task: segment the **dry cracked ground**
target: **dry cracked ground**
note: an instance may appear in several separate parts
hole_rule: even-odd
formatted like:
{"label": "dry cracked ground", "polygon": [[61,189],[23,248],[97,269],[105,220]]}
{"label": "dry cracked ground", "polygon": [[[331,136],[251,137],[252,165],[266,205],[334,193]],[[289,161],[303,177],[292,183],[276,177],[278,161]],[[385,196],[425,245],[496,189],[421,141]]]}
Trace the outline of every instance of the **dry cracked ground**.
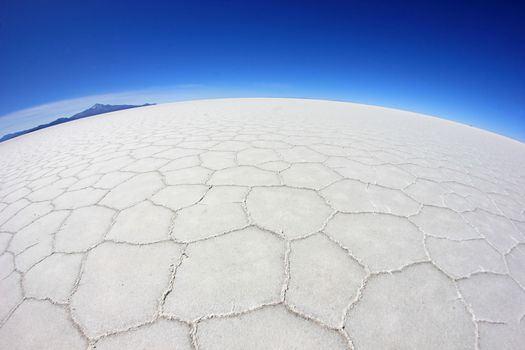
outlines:
{"label": "dry cracked ground", "polygon": [[466,126],[406,112],[337,102],[276,99],[235,99],[176,103],[105,114],[40,131],[0,144],[0,349],[471,349],[524,349],[525,335],[525,144]]}

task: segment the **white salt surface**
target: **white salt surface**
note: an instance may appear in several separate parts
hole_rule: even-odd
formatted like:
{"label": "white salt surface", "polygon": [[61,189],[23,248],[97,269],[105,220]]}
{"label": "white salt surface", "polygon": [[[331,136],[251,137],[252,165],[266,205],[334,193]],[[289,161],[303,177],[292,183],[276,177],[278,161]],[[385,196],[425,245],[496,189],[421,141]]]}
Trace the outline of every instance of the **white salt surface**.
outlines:
{"label": "white salt surface", "polygon": [[35,132],[0,144],[0,349],[371,349],[523,349],[525,338],[525,144],[464,125],[403,111],[339,102],[287,99],[228,99],[176,103],[121,111],[80,120]]}

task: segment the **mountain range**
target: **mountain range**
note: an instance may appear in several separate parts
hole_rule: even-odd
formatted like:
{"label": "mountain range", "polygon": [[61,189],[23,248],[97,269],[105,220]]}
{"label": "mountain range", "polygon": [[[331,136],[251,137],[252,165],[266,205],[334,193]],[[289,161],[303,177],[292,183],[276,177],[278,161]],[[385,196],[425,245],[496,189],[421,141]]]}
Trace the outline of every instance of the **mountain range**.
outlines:
{"label": "mountain range", "polygon": [[96,115],[115,111],[128,109],[147,106],[153,105],[155,104],[131,105],[120,105],[100,104],[96,103],[91,107],[70,117],[62,117],[48,123],[42,124],[37,126],[33,128],[11,133],[5,135],[0,138],[0,142],[6,141],[13,138],[36,131],[42,129],[56,125]]}

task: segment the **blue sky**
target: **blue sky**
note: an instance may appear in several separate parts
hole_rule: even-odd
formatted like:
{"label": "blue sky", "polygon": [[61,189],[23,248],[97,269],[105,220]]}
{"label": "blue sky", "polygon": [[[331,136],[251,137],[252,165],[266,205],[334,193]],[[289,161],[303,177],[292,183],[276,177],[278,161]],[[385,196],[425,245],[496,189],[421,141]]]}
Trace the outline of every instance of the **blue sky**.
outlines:
{"label": "blue sky", "polygon": [[305,97],[343,100],[405,109],[459,121],[525,141],[525,4],[513,1],[272,1],[33,1],[0,0],[0,133],[19,129],[79,111],[96,102],[119,103],[169,102],[182,99],[245,96]]}

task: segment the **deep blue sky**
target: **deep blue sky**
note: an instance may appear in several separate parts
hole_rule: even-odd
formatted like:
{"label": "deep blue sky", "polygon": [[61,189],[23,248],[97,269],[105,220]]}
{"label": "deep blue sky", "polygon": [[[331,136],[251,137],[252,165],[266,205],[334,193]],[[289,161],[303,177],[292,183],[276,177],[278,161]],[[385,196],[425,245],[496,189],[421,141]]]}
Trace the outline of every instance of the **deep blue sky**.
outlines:
{"label": "deep blue sky", "polygon": [[317,2],[251,1],[70,1],[0,0],[0,115],[41,104],[89,95],[107,94],[144,89],[191,85],[195,91],[200,85],[205,93],[195,93],[196,97],[216,97],[238,95],[328,98],[400,108],[443,117],[494,131],[525,141],[525,4],[514,1],[321,1]]}

